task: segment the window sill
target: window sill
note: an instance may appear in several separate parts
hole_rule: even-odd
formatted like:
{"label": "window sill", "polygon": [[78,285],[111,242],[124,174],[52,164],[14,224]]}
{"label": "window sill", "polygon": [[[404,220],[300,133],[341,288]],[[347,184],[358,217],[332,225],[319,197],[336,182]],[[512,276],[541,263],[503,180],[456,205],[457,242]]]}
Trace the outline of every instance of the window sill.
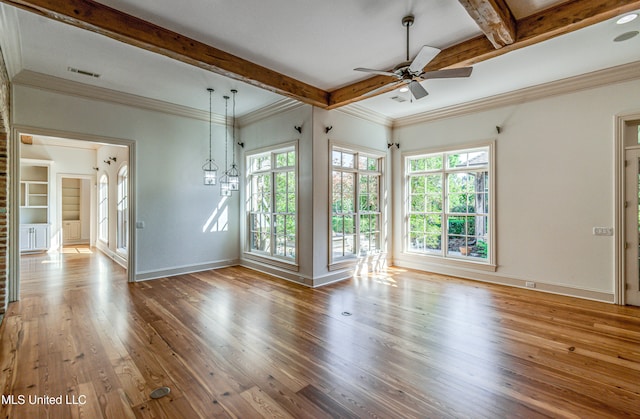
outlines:
{"label": "window sill", "polygon": [[339,260],[335,262],[328,265],[328,271],[334,271],[341,270],[355,267],[364,263],[376,262],[382,259],[386,259],[388,253],[382,252],[379,253],[357,257],[356,256]]}
{"label": "window sill", "polygon": [[404,251],[403,254],[408,257],[412,257],[419,258],[424,261],[428,261],[429,263],[464,268],[469,269],[473,269],[491,272],[496,272],[497,269],[497,265],[488,261],[486,262],[477,260],[449,257],[445,257],[438,255],[433,255],[421,253],[417,253]]}
{"label": "window sill", "polygon": [[244,256],[246,259],[255,261],[278,267],[292,271],[297,272],[299,271],[299,265],[294,261],[289,261],[275,257],[272,257],[264,255],[248,252],[244,252]]}

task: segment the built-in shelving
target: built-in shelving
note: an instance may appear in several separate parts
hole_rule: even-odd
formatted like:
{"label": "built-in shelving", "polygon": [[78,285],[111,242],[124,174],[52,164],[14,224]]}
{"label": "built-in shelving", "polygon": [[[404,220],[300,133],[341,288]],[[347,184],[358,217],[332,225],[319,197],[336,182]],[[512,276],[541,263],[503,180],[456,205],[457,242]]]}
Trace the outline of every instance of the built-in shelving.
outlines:
{"label": "built-in shelving", "polygon": [[21,231],[20,238],[20,249],[23,251],[34,251],[47,250],[49,246],[49,177],[51,161],[26,159],[22,159],[20,171],[20,227]]}
{"label": "built-in shelving", "polygon": [[74,178],[62,178],[62,217],[63,221],[71,221],[80,220],[80,179]]}

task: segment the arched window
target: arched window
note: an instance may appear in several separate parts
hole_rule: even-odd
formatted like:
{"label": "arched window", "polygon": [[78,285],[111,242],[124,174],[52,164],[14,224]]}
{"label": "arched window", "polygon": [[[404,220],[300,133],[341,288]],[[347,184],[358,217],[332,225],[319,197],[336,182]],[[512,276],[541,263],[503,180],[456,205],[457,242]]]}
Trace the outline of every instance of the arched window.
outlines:
{"label": "arched window", "polygon": [[127,251],[129,235],[128,232],[129,223],[128,212],[128,166],[123,166],[118,173],[117,206],[117,250],[123,252]]}
{"label": "arched window", "polygon": [[108,244],[109,205],[108,194],[108,177],[104,174],[100,177],[98,189],[98,239]]}

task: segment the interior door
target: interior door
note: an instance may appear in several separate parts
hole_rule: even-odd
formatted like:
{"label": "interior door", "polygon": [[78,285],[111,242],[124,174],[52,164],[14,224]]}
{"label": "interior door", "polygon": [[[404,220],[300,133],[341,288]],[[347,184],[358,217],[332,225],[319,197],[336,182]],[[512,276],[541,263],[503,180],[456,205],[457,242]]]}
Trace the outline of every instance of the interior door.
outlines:
{"label": "interior door", "polygon": [[640,148],[632,148],[625,151],[626,168],[625,169],[625,205],[626,209],[625,216],[625,284],[625,304],[631,305],[640,306],[640,238],[640,164]]}

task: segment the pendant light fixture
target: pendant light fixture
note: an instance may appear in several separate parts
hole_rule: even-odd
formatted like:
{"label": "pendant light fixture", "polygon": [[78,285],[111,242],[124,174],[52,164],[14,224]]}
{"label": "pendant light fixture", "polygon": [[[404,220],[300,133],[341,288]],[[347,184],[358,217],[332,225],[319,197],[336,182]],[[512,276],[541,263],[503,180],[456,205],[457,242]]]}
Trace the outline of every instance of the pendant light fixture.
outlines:
{"label": "pendant light fixture", "polygon": [[232,196],[232,190],[230,189],[229,178],[228,159],[227,161],[228,152],[227,147],[228,149],[228,104],[229,96],[225,95],[223,97],[225,101],[225,171],[223,175],[220,180],[220,196]]}
{"label": "pendant light fixture", "polygon": [[232,89],[231,92],[233,96],[232,109],[232,136],[231,140],[232,148],[232,163],[230,168],[227,173],[228,177],[229,189],[232,191],[239,191],[239,174],[236,163],[235,158],[235,147],[236,143],[235,132],[235,123],[236,119],[235,110],[235,105],[236,101],[235,98],[238,91],[236,89]]}
{"label": "pendant light fixture", "polygon": [[219,168],[215,162],[212,158],[212,94],[215,90],[211,88],[206,88],[209,93],[209,155],[207,159],[202,167],[203,173],[203,181],[205,185],[209,185],[211,186],[217,184],[217,172]]}

